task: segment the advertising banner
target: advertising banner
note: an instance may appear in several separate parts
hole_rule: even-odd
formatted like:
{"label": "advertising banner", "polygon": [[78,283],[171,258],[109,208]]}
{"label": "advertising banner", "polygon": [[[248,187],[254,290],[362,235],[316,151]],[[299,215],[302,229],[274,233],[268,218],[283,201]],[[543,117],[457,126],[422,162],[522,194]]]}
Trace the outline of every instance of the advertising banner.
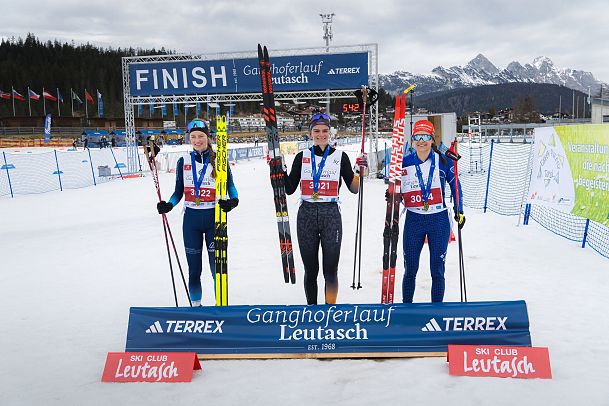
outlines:
{"label": "advertising banner", "polygon": [[[135,63],[129,64],[130,90],[131,96],[146,96],[237,93],[255,93],[261,91],[261,83],[259,75],[259,64],[256,58],[207,61],[200,60]],[[333,89],[354,89],[368,83],[368,52],[355,53],[288,56],[271,58],[271,68],[273,87],[276,92]]]}
{"label": "advertising banner", "polygon": [[236,154],[236,160],[240,160],[247,159],[248,157],[248,149],[250,148],[237,148],[236,150],[235,148]]}
{"label": "advertising banner", "polygon": [[52,118],[51,120],[51,115],[50,113],[45,116],[44,127],[44,142],[45,144],[50,142],[51,136],[51,124]]}
{"label": "advertising banner", "polygon": [[528,203],[543,205],[581,217],[590,219],[609,227],[609,126],[601,124],[591,124],[589,125],[579,125],[536,128],[533,149],[531,180],[528,196]]}
{"label": "advertising banner", "polygon": [[522,378],[529,379],[535,378],[546,379],[552,378],[548,347],[520,347],[498,346],[450,345],[448,345],[448,352],[449,371],[450,375],[465,376]]}
{"label": "advertising banner", "polygon": [[472,344],[526,346],[531,345],[526,305],[524,301],[504,302],[435,303],[417,304],[352,304],[307,306],[294,305],[288,306],[271,305],[185,308],[131,308],[125,351],[179,351],[196,352],[203,358],[345,357],[364,356],[394,357],[414,355],[438,355],[446,352],[448,344]]}
{"label": "advertising banner", "polygon": [[192,371],[201,369],[200,363],[195,353],[177,352],[149,352],[145,353],[139,352],[126,353],[116,352],[108,352],[106,361],[102,377],[102,382],[190,382],[192,379]]}
{"label": "advertising banner", "polygon": [[250,147],[252,148],[248,148],[248,158],[259,158],[264,157],[264,147]]}

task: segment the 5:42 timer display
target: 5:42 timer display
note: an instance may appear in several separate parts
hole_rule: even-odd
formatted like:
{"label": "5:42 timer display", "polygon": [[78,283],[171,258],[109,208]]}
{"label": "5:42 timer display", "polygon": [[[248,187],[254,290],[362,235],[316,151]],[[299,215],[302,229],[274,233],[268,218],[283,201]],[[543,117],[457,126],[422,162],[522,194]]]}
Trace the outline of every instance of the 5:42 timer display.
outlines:
{"label": "5:42 timer display", "polygon": [[359,113],[361,112],[359,103],[334,103],[332,104],[331,105],[331,112],[334,113]]}

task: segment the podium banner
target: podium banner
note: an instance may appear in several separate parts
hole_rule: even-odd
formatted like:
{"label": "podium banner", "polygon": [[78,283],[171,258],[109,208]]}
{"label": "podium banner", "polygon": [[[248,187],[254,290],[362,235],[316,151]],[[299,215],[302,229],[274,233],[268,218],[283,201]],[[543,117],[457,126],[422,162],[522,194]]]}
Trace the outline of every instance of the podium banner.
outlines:
{"label": "podium banner", "polygon": [[291,358],[308,357],[312,358],[333,357],[391,357],[421,355],[444,355],[449,344],[473,344],[523,346],[531,346],[527,309],[524,301],[403,304],[382,305],[378,304],[349,304],[310,306],[294,305],[285,306],[279,305],[179,308],[131,308],[125,351],[180,351],[195,352],[202,358]]}

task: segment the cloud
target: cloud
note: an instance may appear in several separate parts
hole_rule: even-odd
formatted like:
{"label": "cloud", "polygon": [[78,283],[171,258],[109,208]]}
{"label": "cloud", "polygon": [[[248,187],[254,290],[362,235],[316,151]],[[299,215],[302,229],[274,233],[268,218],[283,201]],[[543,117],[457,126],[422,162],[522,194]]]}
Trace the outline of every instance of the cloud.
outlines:
{"label": "cloud", "polygon": [[464,0],[459,2],[379,0],[372,1],[352,0],[347,2],[267,0],[184,0],[176,1],[108,0],[98,3],[67,0],[48,2],[21,0],[3,9],[3,25],[0,29],[1,37],[23,37],[30,31],[43,40],[87,42],[102,46],[156,48],[164,47],[183,53],[207,53],[255,50],[257,43],[265,43],[271,49],[281,49],[324,46],[320,12],[334,12],[333,31],[333,45],[379,43],[379,72],[384,73],[401,70],[424,74],[437,66],[464,65],[479,53],[483,53],[500,69],[515,59],[526,64],[542,54],[552,59],[557,66],[590,71],[599,79],[609,82],[609,67],[606,63],[606,45],[609,41],[606,17],[609,13],[609,3],[599,0],[576,2],[540,0],[514,0],[503,2]]}

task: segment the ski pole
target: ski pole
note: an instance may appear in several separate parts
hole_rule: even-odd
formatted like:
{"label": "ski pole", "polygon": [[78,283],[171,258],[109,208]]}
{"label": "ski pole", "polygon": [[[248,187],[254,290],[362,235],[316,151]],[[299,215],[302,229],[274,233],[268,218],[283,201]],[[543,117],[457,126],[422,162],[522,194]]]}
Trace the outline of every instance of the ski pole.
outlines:
{"label": "ski pole", "polygon": [[[171,259],[171,253],[169,247],[169,238],[171,241],[172,245],[180,273],[189,303],[192,308],[192,304],[182,268],[169,224],[166,214],[164,212],[162,216],[165,239],[172,283],[176,307],[178,307],[177,294],[175,285],[175,281],[172,262]],[[144,146],[145,153],[153,176],[159,202],[162,200],[160,189],[160,183],[158,175],[158,170],[156,164],[156,155],[153,145],[149,145],[150,150],[149,152]],[[152,160],[149,154],[151,150],[152,154]]]}
{"label": "ski pole", "polygon": [[[356,222],[356,236],[354,252],[355,257],[354,259],[353,282],[351,288],[354,289],[361,289],[361,250],[362,232],[363,188],[363,180],[364,168],[363,166],[359,166],[360,175],[359,173],[358,208]],[[361,144],[360,153],[363,154],[365,150],[365,127],[366,107],[368,95],[368,89],[366,86],[362,86],[360,90],[356,93],[358,99],[361,99],[362,105],[362,115]],[[358,274],[358,285],[355,284],[356,278],[356,269],[359,269]]]}
{"label": "ski pole", "polygon": [[[458,244],[459,254],[459,263],[460,285],[461,302],[467,302],[467,298],[466,285],[464,263],[462,240],[461,229],[457,223]],[[458,168],[458,160],[460,157],[457,151],[457,140],[453,141],[453,142],[449,151],[455,155],[446,154],[454,160],[455,191],[455,198],[456,208],[458,211],[460,206],[459,191]]]}

